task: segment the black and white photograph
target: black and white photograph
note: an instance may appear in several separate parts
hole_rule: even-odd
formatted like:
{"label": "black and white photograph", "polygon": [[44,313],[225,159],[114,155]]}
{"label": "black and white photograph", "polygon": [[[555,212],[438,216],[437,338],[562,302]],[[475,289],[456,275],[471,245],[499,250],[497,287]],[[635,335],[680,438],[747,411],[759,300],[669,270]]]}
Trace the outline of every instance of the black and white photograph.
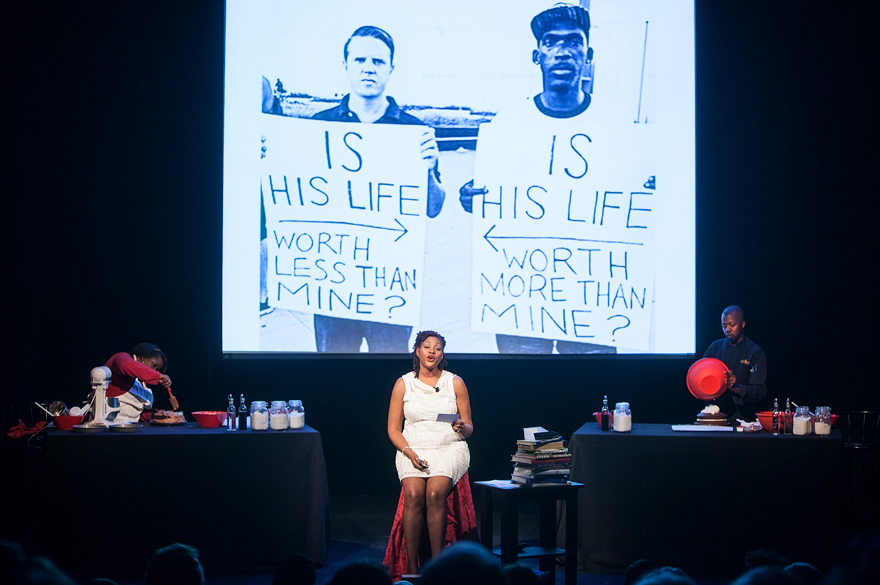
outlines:
{"label": "black and white photograph", "polygon": [[455,334],[464,353],[685,353],[694,350],[689,329],[667,325],[693,321],[694,181],[694,91],[693,6],[687,2],[638,2],[597,0],[578,4],[542,2],[448,2],[432,7],[393,1],[349,4],[331,21],[306,2],[230,2],[227,7],[226,152],[224,191],[224,349],[249,352],[404,353],[421,325],[429,321]]}

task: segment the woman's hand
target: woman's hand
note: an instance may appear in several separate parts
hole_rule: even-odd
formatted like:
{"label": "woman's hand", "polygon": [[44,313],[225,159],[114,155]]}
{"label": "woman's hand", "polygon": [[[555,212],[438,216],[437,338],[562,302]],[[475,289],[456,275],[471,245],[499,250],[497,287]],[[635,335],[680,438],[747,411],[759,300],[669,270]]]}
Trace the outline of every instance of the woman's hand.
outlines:
{"label": "woman's hand", "polygon": [[411,448],[406,447],[403,452],[410,460],[414,468],[418,470],[425,470],[428,466],[428,462],[420,459],[418,456]]}
{"label": "woman's hand", "polygon": [[461,432],[464,428],[466,424],[463,420],[459,418],[459,419],[455,421],[452,425],[452,427],[453,431],[457,433]]}

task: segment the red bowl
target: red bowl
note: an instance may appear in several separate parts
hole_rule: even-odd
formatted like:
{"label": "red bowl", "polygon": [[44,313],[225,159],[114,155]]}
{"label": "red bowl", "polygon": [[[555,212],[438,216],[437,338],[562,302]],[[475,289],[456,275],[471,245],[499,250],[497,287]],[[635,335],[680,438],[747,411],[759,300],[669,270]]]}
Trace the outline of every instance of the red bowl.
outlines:
{"label": "red bowl", "polygon": [[226,423],[227,413],[222,411],[200,411],[191,413],[200,427],[209,428],[217,428]]}
{"label": "red bowl", "polygon": [[772,411],[761,411],[756,413],[757,419],[761,424],[764,430],[768,432],[772,432]]}
{"label": "red bowl", "polygon": [[81,424],[84,418],[84,415],[74,416],[69,415],[65,416],[52,416],[52,420],[56,427],[61,430],[72,430],[73,426],[76,425]]}
{"label": "red bowl", "polygon": [[686,378],[687,386],[692,395],[701,400],[712,400],[722,395],[727,390],[727,376],[728,368],[723,362],[715,358],[703,358],[694,363],[689,369]]}

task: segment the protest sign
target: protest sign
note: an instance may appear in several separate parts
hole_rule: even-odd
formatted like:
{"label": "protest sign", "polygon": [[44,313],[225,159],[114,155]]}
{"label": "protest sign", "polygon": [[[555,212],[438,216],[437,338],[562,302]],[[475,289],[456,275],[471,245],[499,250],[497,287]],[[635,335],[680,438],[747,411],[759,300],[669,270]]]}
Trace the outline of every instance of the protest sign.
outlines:
{"label": "protest sign", "polygon": [[417,324],[420,313],[427,188],[427,167],[420,154],[420,138],[425,128],[418,126],[356,124],[264,116],[263,130],[266,137],[266,153],[261,174],[261,185],[266,217],[268,259],[267,282],[269,306],[341,318],[406,325]]}
{"label": "protest sign", "polygon": [[572,119],[540,121],[521,119],[514,123],[498,120],[480,127],[475,174],[477,185],[485,185],[488,193],[474,198],[472,329],[476,331],[598,344],[640,351],[648,351],[655,275],[654,267],[656,220],[662,197],[656,186],[659,171],[652,164],[652,126],[643,124],[603,122],[599,116],[581,116]]}

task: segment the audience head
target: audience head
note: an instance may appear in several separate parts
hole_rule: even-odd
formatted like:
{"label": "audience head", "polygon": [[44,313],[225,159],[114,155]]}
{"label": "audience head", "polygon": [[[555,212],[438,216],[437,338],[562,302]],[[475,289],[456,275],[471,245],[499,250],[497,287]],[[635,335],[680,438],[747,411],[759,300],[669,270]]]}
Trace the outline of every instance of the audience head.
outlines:
{"label": "audience head", "polygon": [[26,558],[18,570],[13,576],[11,580],[4,580],[5,583],[36,585],[75,585],[74,581],[58,568],[47,558],[35,556],[31,556]]}
{"label": "audience head", "polygon": [[765,565],[752,569],[741,576],[732,583],[732,585],[801,585],[796,579],[788,574],[780,567],[772,565]]}
{"label": "audience head", "polygon": [[817,568],[810,564],[801,562],[797,562],[791,564],[784,569],[784,572],[798,580],[803,585],[818,585],[822,579],[823,575]]}
{"label": "audience head", "polygon": [[641,577],[654,570],[659,568],[655,562],[647,559],[639,559],[630,564],[626,571],[624,578],[624,585],[634,585]]}
{"label": "audience head", "polygon": [[28,556],[19,544],[7,541],[0,541],[0,582],[12,584],[53,585],[75,585],[74,581],[69,578],[64,572],[59,569],[49,560],[43,557]]}
{"label": "audience head", "polygon": [[24,563],[27,558],[22,548],[18,543],[2,540],[0,540],[0,577],[7,575],[15,574]]}
{"label": "audience head", "polygon": [[420,585],[445,585],[450,582],[459,585],[506,585],[499,559],[480,545],[469,542],[459,542],[449,547],[424,567]]}
{"label": "audience head", "polygon": [[392,585],[392,581],[386,568],[376,563],[364,561],[352,563],[343,567],[336,572],[327,585]]}
{"label": "audience head", "polygon": [[205,585],[204,574],[197,549],[180,543],[176,543],[156,550],[148,564],[145,577],[146,585]]}
{"label": "audience head", "polygon": [[637,585],[696,585],[694,581],[681,569],[667,566],[645,573],[641,578],[636,581]]}
{"label": "audience head", "polygon": [[103,578],[94,578],[85,582],[84,585],[119,585],[114,581],[109,579]]}
{"label": "audience head", "polygon": [[540,580],[533,570],[526,566],[518,563],[503,566],[503,575],[508,585],[540,585]]}
{"label": "audience head", "polygon": [[278,568],[272,580],[272,585],[314,585],[316,578],[316,572],[314,562],[308,557],[304,555],[298,554],[283,561]]}
{"label": "audience head", "polygon": [[863,535],[854,537],[838,551],[836,558],[824,581],[824,585],[873,585],[877,581],[877,576],[880,572],[880,536],[867,536]]}
{"label": "audience head", "polygon": [[747,552],[745,560],[745,568],[752,569],[765,566],[771,566],[783,568],[788,565],[787,560],[779,553],[771,549],[761,549]]}

